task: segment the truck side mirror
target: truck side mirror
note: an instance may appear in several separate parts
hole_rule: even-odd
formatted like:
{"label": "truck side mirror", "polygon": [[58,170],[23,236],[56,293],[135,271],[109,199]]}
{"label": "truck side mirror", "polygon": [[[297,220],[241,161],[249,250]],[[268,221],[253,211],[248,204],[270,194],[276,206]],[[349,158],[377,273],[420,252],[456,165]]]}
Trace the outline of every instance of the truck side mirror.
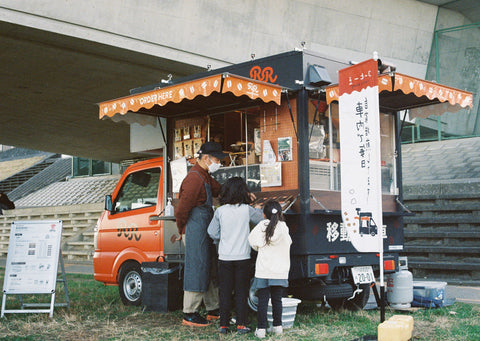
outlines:
{"label": "truck side mirror", "polygon": [[112,196],[110,195],[106,195],[105,198],[105,210],[110,212],[112,213],[113,209]]}

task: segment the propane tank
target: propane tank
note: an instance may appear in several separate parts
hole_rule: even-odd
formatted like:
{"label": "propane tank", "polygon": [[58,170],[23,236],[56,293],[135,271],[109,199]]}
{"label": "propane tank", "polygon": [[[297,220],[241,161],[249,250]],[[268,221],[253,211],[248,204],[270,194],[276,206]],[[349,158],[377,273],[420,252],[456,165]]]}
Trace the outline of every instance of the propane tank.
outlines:
{"label": "propane tank", "polygon": [[413,277],[412,273],[408,269],[408,264],[407,257],[399,257],[399,271],[393,274],[387,275],[387,299],[391,307],[395,309],[410,308],[413,300]]}

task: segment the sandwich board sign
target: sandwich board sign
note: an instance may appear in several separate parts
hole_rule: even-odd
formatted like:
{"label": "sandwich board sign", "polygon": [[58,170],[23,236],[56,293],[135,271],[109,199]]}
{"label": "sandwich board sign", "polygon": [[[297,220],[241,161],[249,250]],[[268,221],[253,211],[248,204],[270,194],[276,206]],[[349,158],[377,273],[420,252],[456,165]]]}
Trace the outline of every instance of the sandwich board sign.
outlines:
{"label": "sandwich board sign", "polygon": [[[9,243],[5,272],[3,290],[3,296],[1,312],[1,318],[6,313],[32,313],[37,312],[50,313],[51,318],[53,315],[57,277],[57,273],[60,251],[62,228],[62,221],[20,221],[12,222]],[[37,309],[5,310],[6,296],[10,294],[50,294],[52,295],[49,309]]]}

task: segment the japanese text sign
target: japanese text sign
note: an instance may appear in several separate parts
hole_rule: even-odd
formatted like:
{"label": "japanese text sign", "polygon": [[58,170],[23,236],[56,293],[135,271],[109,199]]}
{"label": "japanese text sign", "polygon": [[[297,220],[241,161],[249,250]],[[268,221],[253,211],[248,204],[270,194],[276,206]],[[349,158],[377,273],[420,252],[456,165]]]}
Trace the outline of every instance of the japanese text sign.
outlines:
{"label": "japanese text sign", "polygon": [[377,61],[372,59],[341,70],[339,72],[339,108],[341,159],[341,200],[342,220],[353,246],[360,252],[380,252],[383,248],[381,173],[381,158]]}

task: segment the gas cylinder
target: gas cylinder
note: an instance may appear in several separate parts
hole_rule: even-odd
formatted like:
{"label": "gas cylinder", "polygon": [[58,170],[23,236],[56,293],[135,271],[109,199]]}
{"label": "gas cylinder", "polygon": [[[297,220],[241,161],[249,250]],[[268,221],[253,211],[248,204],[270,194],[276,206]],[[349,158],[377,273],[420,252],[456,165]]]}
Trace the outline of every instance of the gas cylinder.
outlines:
{"label": "gas cylinder", "polygon": [[412,273],[408,269],[408,264],[407,257],[399,257],[399,271],[393,274],[386,275],[387,281],[387,299],[391,307],[395,309],[409,308],[413,299],[413,277]]}

